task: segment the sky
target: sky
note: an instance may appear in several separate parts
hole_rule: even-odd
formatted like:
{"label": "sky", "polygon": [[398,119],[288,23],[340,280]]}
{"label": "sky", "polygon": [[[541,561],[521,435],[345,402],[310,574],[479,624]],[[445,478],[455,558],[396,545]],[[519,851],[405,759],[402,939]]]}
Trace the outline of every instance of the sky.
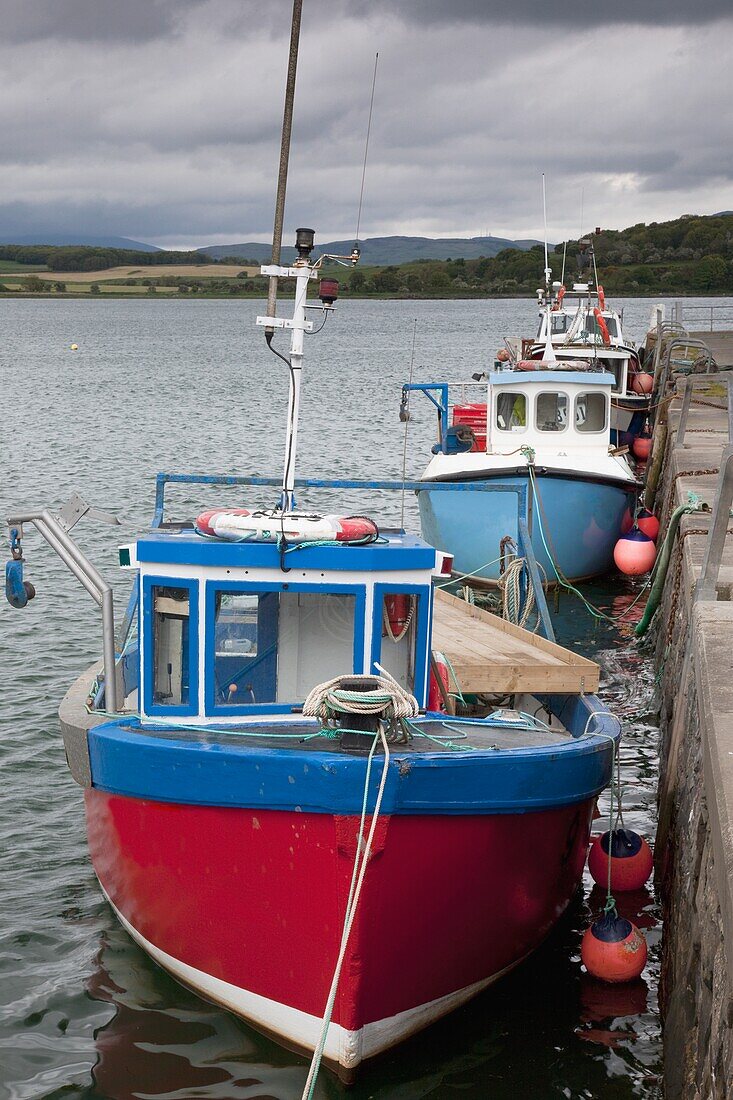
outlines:
{"label": "sky", "polygon": [[[304,0],[285,240],[297,225],[312,225],[321,241],[355,234],[375,53],[379,57],[360,237],[387,235],[543,237],[541,177],[546,176],[549,239],[559,241],[595,226],[610,228],[733,209],[733,5],[727,0],[627,0],[550,3],[542,0]],[[49,232],[123,235],[173,248],[271,238],[292,0],[0,0],[0,67],[4,84],[0,100],[0,234]]]}

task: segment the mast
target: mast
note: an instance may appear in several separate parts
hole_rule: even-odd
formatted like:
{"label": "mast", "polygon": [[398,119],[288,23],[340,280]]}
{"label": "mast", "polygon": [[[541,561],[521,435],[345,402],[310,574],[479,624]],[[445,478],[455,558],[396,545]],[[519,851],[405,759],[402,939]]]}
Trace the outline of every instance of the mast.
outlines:
{"label": "mast", "polygon": [[[293,7],[290,44],[281,140],[281,147],[274,219],[271,264],[277,266],[280,262],[284,214],[291,139],[294,100],[302,9],[302,0],[293,0]],[[270,275],[268,292],[267,315],[274,318],[276,312],[278,279],[277,275]],[[275,329],[268,327],[265,332],[271,339]]]}
{"label": "mast", "polygon": [[546,335],[543,359],[550,362],[557,361],[552,342],[550,297],[551,293],[551,278],[552,272],[549,265],[546,196],[546,189],[545,174],[542,172],[542,189],[544,229],[545,285],[546,289],[545,296],[545,315]]}

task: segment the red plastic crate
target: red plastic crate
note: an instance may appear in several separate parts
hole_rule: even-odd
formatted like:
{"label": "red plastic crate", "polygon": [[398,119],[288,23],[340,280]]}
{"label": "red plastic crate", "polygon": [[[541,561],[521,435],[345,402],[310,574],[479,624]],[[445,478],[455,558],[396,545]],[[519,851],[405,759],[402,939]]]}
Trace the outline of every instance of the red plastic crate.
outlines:
{"label": "red plastic crate", "polygon": [[486,403],[468,403],[453,406],[452,425],[464,424],[470,427],[474,432],[475,442],[471,449],[473,451],[486,451],[486,424],[487,408]]}

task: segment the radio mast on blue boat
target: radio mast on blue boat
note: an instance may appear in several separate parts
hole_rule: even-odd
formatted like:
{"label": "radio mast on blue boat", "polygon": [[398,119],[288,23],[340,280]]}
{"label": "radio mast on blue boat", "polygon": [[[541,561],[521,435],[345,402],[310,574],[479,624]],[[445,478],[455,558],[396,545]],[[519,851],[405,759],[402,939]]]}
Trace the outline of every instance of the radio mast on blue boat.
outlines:
{"label": "radio mast on blue boat", "polygon": [[543,360],[550,362],[556,361],[556,357],[552,342],[551,306],[551,279],[552,271],[549,265],[546,199],[546,187],[545,174],[542,172],[542,190],[544,233],[544,249],[545,267],[544,271],[545,281],[545,317],[546,333],[545,346],[543,354]]}

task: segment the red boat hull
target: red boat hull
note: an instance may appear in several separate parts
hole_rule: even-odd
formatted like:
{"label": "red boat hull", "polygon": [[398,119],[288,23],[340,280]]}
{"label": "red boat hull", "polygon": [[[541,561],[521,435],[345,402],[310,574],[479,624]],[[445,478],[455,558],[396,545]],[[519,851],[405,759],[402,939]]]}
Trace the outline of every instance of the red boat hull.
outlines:
{"label": "red boat hull", "polygon": [[[91,789],[85,792],[89,841],[94,866],[101,885],[128,930],[155,959],[203,995],[224,1005],[292,1047],[309,1050],[316,1041],[337,956],[355,854],[359,817],[184,805],[142,800]],[[326,1048],[327,1060],[349,1075],[361,1061],[395,1044],[471,997],[527,955],[543,939],[567,905],[582,875],[594,803],[592,799],[571,805],[523,814],[445,815],[394,815],[380,819],[346,956]]]}

